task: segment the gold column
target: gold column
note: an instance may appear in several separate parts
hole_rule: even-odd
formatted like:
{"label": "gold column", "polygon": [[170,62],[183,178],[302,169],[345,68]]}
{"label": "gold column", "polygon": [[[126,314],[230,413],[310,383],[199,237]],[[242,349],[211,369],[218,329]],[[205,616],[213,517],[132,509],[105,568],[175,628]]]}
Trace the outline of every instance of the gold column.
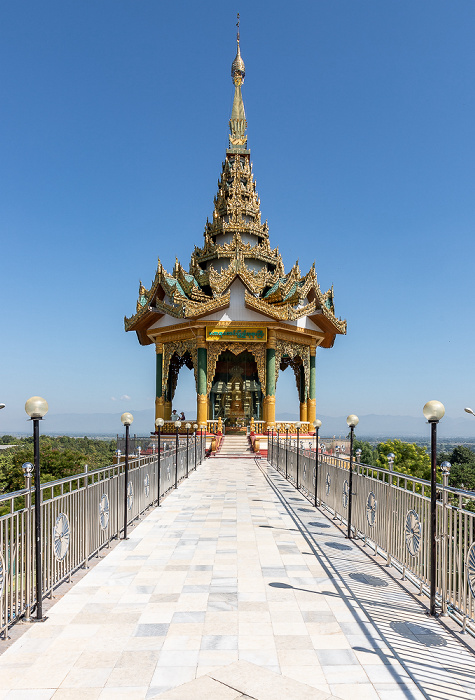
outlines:
{"label": "gold column", "polygon": [[[311,427],[316,418],[316,409],[315,386],[315,377],[311,375],[315,373],[315,359],[311,359],[311,374],[309,392],[309,397],[307,400],[307,419]],[[316,358],[316,345],[312,345],[310,348],[310,358]]]}
{"label": "gold column", "polygon": [[165,421],[169,421],[171,419],[172,407],[172,402],[170,401],[165,401],[164,404],[164,416],[163,416]]}
{"label": "gold column", "polygon": [[[196,341],[198,361],[198,375],[197,398],[197,422],[200,427],[207,428],[208,412],[207,376],[207,343],[205,337],[205,328],[199,328],[197,331],[197,337]],[[203,367],[200,366],[202,362]]]}
{"label": "gold column", "polygon": [[300,421],[305,422],[307,422],[307,401],[300,403]]}
{"label": "gold column", "polygon": [[266,381],[267,385],[266,390],[266,394],[263,406],[263,419],[265,422],[265,430],[270,429],[275,427],[275,361],[276,339],[276,333],[274,329],[268,329],[267,334],[267,342],[266,347],[267,351],[271,350],[274,352],[272,353],[267,352],[266,369]]}

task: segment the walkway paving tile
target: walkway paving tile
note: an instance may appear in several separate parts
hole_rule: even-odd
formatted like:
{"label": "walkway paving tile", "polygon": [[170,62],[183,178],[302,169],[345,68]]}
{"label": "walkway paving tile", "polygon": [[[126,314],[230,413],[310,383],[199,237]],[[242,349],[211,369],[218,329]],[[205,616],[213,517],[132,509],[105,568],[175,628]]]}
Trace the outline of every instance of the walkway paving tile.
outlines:
{"label": "walkway paving tile", "polygon": [[159,696],[167,700],[256,698],[262,700],[341,698],[347,700],[397,699],[475,700],[475,656],[437,620],[428,618],[418,600],[406,592],[374,558],[346,539],[340,530],[263,460],[210,458],[130,532],[130,539],[120,543],[49,610],[45,624],[24,625],[27,631],[0,656],[0,700],[74,700],[78,698],[145,700]]}

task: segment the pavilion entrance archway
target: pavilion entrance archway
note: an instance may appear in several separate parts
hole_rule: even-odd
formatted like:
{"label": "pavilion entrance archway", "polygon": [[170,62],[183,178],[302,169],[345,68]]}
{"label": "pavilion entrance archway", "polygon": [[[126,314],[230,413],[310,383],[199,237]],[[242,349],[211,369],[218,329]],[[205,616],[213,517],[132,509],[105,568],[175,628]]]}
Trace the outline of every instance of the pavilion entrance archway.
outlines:
{"label": "pavilion entrance archway", "polygon": [[248,424],[251,418],[261,421],[262,415],[263,391],[258,369],[258,363],[252,352],[246,349],[236,354],[226,347],[219,354],[217,358],[209,395],[210,403],[210,415],[211,419],[221,418],[225,421],[226,429],[230,429],[242,427]]}

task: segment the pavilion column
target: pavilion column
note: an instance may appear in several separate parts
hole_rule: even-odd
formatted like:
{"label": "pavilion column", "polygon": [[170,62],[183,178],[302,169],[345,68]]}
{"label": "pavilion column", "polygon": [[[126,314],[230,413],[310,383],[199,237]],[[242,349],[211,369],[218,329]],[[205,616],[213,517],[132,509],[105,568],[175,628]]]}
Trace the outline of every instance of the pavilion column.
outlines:
{"label": "pavilion column", "polygon": [[266,352],[266,389],[263,410],[263,418],[265,422],[265,430],[275,427],[275,401],[276,379],[275,363],[276,349],[276,334],[274,329],[268,329]]}
{"label": "pavilion column", "polygon": [[168,371],[168,376],[165,396],[164,397],[164,420],[168,421],[171,419],[172,407],[172,400],[171,402],[172,394],[172,379],[170,371],[170,367]]}
{"label": "pavilion column", "polygon": [[207,428],[208,412],[208,401],[207,384],[208,380],[207,373],[207,346],[205,338],[205,329],[203,328],[197,331],[197,414],[197,422],[200,427]]}
{"label": "pavilion column", "polygon": [[307,419],[311,425],[312,425],[316,418],[316,347],[312,346],[310,349],[310,374],[308,395],[307,404]]}
{"label": "pavilion column", "polygon": [[155,410],[155,420],[158,418],[164,418],[164,400],[162,387],[163,375],[163,343],[159,342],[156,342],[156,387]]}
{"label": "pavilion column", "polygon": [[307,388],[305,382],[305,373],[304,368],[302,365],[300,368],[300,392],[299,390],[300,398],[300,421],[307,422]]}

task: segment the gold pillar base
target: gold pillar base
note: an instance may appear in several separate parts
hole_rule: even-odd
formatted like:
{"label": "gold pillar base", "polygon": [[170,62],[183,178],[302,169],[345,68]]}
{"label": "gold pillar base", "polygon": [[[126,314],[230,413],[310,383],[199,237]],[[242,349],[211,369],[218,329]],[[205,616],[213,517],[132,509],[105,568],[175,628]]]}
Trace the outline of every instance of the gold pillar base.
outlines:
{"label": "gold pillar base", "polygon": [[300,421],[305,422],[307,421],[307,402],[303,402],[305,403],[300,403]]}
{"label": "gold pillar base", "polygon": [[164,401],[163,397],[156,397],[155,402],[155,419],[156,421],[159,417],[160,418],[164,419]]}
{"label": "gold pillar base", "polygon": [[310,424],[310,429],[312,429],[314,425],[312,425],[316,418],[316,399],[308,399],[307,402],[307,419]]}
{"label": "gold pillar base", "polygon": [[266,406],[265,415],[265,419],[266,423],[265,426],[265,430],[275,428],[275,396],[266,396],[264,400],[264,405]]}
{"label": "gold pillar base", "polygon": [[200,428],[207,429],[208,411],[208,396],[205,394],[197,394],[197,422]]}
{"label": "gold pillar base", "polygon": [[164,404],[164,416],[163,416],[165,421],[169,421],[171,419],[172,407],[172,403],[169,401],[165,401]]}

